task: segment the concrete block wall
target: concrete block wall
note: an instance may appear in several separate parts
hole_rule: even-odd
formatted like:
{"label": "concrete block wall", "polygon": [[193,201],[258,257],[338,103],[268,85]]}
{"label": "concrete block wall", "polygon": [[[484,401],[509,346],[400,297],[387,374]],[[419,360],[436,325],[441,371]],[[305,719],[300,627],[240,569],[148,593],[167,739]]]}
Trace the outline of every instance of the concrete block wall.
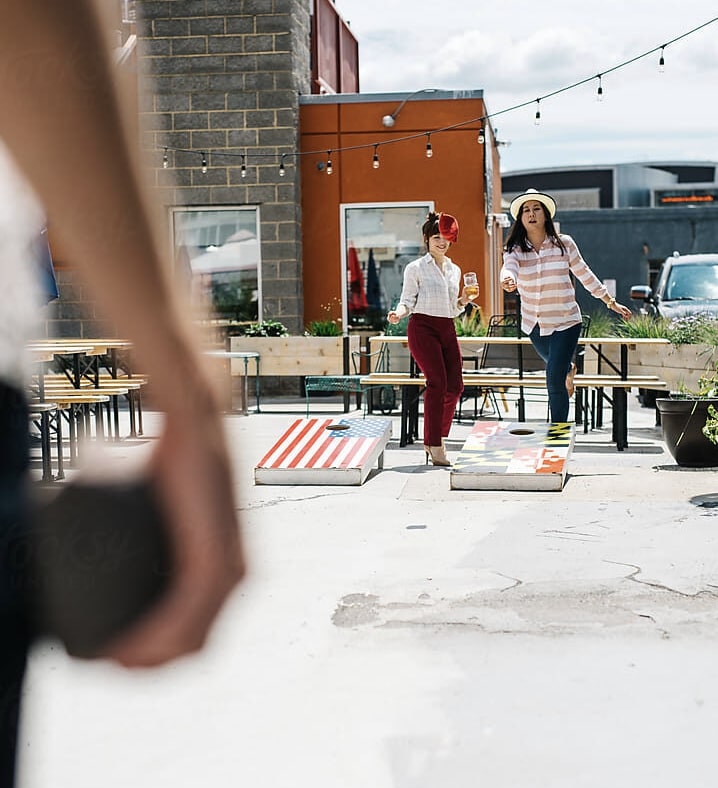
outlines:
{"label": "concrete block wall", "polygon": [[60,298],[43,307],[39,315],[38,336],[78,338],[118,337],[116,326],[112,322],[102,317],[97,310],[88,288],[82,282],[78,272],[69,268],[57,268],[56,276]]}
{"label": "concrete block wall", "polygon": [[[298,149],[298,94],[310,92],[310,0],[140,0],[137,4],[138,57],[142,145],[150,154],[157,185],[167,206],[259,206],[261,222],[262,292],[263,319],[279,319],[295,334],[303,329],[299,170],[294,155]],[[168,151],[169,169],[162,169],[163,148],[178,149]],[[201,151],[207,151],[208,172],[201,172]],[[279,176],[279,162],[284,153],[285,177]],[[242,155],[246,155],[246,177],[241,177]]]}

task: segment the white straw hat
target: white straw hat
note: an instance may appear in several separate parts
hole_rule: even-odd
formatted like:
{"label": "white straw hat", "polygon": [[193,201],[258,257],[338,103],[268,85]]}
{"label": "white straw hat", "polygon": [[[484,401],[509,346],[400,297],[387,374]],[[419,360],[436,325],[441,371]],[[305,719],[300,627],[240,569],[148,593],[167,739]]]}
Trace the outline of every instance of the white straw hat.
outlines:
{"label": "white straw hat", "polygon": [[524,193],[518,196],[512,200],[509,210],[513,218],[517,219],[520,208],[525,202],[533,200],[537,201],[543,204],[547,209],[552,219],[556,212],[556,204],[553,198],[546,194],[537,191],[536,189],[530,188]]}

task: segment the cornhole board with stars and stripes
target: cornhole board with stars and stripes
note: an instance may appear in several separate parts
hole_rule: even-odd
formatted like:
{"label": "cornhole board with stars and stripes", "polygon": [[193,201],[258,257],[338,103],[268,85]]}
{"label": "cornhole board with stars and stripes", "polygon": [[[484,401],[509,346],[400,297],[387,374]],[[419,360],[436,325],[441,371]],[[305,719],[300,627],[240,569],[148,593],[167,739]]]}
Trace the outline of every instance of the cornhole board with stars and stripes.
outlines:
{"label": "cornhole board with stars and stripes", "polygon": [[544,423],[489,421],[480,421],[475,424],[451,469],[451,488],[474,490],[518,490],[537,491],[562,490],[565,481],[567,464],[574,444],[575,426],[570,423]]}
{"label": "cornhole board with stars and stripes", "polygon": [[353,419],[297,418],[254,468],[254,484],[266,484],[361,485],[366,479],[375,463],[383,469],[383,454],[392,432],[391,419],[375,418]]}

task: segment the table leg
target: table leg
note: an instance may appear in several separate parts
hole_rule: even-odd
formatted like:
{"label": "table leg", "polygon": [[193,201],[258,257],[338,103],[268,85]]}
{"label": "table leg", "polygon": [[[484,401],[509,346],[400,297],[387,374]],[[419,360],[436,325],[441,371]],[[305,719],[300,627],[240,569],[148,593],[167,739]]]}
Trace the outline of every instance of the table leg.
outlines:
{"label": "table leg", "polygon": [[618,451],[623,451],[628,444],[627,435],[627,404],[628,400],[626,388],[613,388],[613,402],[614,437]]}
{"label": "table leg", "polygon": [[42,410],[40,418],[41,430],[41,448],[42,470],[42,481],[53,481],[51,462],[50,422],[50,415],[48,411]]}
{"label": "table leg", "polygon": [[525,407],[524,387],[520,385],[519,390],[519,396],[517,401],[518,411],[518,422],[526,422]]}
{"label": "table leg", "polygon": [[401,386],[401,418],[400,447],[406,446],[408,442],[409,422],[409,398],[410,392],[408,386]]}
{"label": "table leg", "polygon": [[64,469],[63,446],[63,441],[62,424],[63,416],[59,406],[55,412],[56,443],[58,459],[57,462],[57,470],[56,479],[61,480],[65,478]]}
{"label": "table leg", "polygon": [[[248,365],[249,361],[248,357],[243,358],[244,364],[244,378],[243,385],[244,389],[243,408],[243,415],[248,415]],[[231,384],[231,374],[230,376],[230,386]]]}

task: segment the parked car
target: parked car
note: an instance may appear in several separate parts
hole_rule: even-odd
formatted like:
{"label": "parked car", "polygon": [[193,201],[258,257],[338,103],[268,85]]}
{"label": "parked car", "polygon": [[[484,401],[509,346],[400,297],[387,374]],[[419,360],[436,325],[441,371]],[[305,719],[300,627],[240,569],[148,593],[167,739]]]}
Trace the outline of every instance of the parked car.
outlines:
{"label": "parked car", "polygon": [[655,289],[641,285],[632,286],[630,292],[631,299],[644,302],[640,310],[644,313],[656,315],[670,319],[698,313],[706,313],[718,317],[718,254],[696,254],[684,255],[674,252],[673,256],[666,259],[660,270]]}
{"label": "parked car", "polygon": [[[676,252],[668,258],[663,263],[654,289],[641,285],[631,286],[630,295],[632,300],[642,301],[641,313],[672,319],[700,313],[718,317],[718,254],[697,254],[683,255]],[[669,392],[658,392],[639,388],[638,399],[646,407],[654,407],[657,396],[665,396]]]}

